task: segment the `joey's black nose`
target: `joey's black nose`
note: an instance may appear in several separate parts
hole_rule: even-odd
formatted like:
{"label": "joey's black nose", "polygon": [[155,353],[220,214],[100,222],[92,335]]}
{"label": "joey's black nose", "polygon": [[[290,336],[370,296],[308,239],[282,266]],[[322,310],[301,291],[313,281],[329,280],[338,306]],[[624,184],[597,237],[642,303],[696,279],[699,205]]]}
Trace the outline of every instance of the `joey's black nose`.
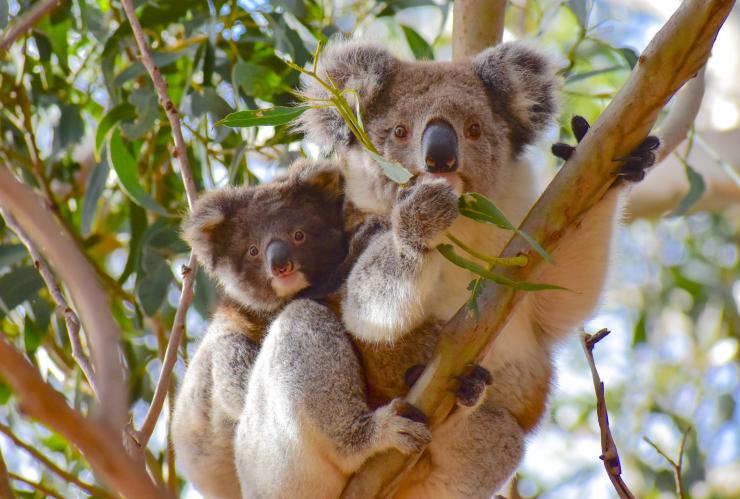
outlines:
{"label": "joey's black nose", "polygon": [[266,247],[266,260],[271,272],[275,276],[280,276],[290,274],[294,267],[290,246],[285,242],[278,240],[274,240]]}
{"label": "joey's black nose", "polygon": [[458,142],[456,133],[450,124],[445,121],[438,120],[430,122],[423,133],[421,147],[427,171],[431,173],[448,173],[456,171],[457,165]]}

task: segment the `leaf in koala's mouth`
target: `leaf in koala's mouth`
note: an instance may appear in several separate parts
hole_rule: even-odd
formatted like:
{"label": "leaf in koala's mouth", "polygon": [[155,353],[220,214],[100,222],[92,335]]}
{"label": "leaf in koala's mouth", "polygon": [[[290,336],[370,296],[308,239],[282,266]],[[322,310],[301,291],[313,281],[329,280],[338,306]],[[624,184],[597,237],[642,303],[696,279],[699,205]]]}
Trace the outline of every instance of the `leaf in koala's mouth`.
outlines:
{"label": "leaf in koala's mouth", "polygon": [[407,169],[397,162],[389,160],[376,153],[369,151],[374,160],[379,163],[385,175],[391,180],[400,184],[405,184],[414,176]]}

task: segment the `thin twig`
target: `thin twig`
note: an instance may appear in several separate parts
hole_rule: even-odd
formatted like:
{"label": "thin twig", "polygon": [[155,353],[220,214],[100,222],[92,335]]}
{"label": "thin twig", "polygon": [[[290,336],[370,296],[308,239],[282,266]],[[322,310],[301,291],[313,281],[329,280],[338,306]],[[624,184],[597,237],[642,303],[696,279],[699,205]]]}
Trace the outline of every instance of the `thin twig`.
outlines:
{"label": "thin twig", "polygon": [[56,499],[65,499],[62,495],[38,482],[34,482],[15,473],[10,473],[10,477],[14,480],[19,481],[28,485],[34,489],[44,494],[44,497],[52,497]]}
{"label": "thin twig", "polygon": [[12,432],[11,428],[3,424],[0,424],[0,433],[4,434],[13,442],[15,446],[25,451],[56,475],[66,482],[73,484],[85,492],[94,496],[113,498],[114,497],[111,493],[97,486],[81,481],[77,476],[62,469],[49,459],[38,451],[35,447],[25,442],[19,438]]}
{"label": "thin twig", "polygon": [[120,331],[110,311],[110,304],[88,259],[70,234],[48,208],[48,204],[29,187],[18,180],[5,165],[0,164],[0,203],[12,216],[54,270],[60,281],[66,285],[81,324],[89,339],[89,350],[94,370],[102,418],[111,430],[118,431],[126,424],[128,410],[127,389],[124,369],[122,365],[118,340]]}
{"label": "thin twig", "polygon": [[0,499],[14,499],[15,496],[11,487],[10,483],[8,470],[3,457],[1,449],[0,450]]}
{"label": "thin twig", "polygon": [[[131,435],[139,447],[145,447],[155,427],[165,401],[170,384],[172,371],[176,362],[178,349],[185,329],[185,322],[187,311],[193,299],[193,286],[197,269],[197,261],[195,255],[191,252],[187,266],[183,270],[183,281],[180,299],[154,396],[140,431],[136,432]],[[171,127],[176,148],[176,155],[178,160],[188,202],[191,210],[197,199],[196,187],[188,159],[177,109],[169,96],[167,84],[152,58],[148,43],[136,14],[131,0],[120,0],[131,26],[139,51],[141,61],[150,75]]]}
{"label": "thin twig", "polygon": [[692,429],[693,428],[689,426],[683,433],[678,453],[678,462],[674,461],[651,440],[647,437],[643,437],[643,440],[650,445],[670,464],[673,469],[676,489],[677,494],[680,499],[684,499],[686,497],[682,480],[682,467],[686,441],[688,436]]}
{"label": "thin twig", "polygon": [[16,40],[20,36],[31,28],[45,15],[60,5],[61,0],[48,0],[44,2],[38,2],[21,17],[17,19],[7,30],[0,43],[0,54],[6,51]]}
{"label": "thin twig", "polygon": [[625,499],[636,499],[621,477],[621,466],[617,448],[610,429],[604,391],[604,384],[598,375],[593,356],[593,349],[596,343],[611,332],[605,328],[593,335],[581,334],[581,341],[591,372],[597,399],[597,413],[601,436],[601,442],[602,454],[600,458],[614,487],[620,498]]}
{"label": "thin twig", "polygon": [[[155,499],[170,498],[168,492],[155,486],[141,465],[127,453],[120,440],[119,433],[103,421],[83,416],[69,406],[63,395],[58,392],[42,379],[36,368],[27,361],[23,355],[4,339],[4,333],[0,332],[0,374],[13,390],[18,398],[21,411],[58,433],[80,450],[98,476],[115,491],[128,498],[145,499]],[[101,490],[105,497],[111,497],[109,493]],[[41,456],[38,452],[34,452],[35,457]]]}
{"label": "thin twig", "polygon": [[0,206],[0,213],[4,219],[6,224],[17,236],[20,241],[25,245],[32,257],[35,266],[39,272],[57,306],[57,312],[64,317],[72,350],[72,356],[79,366],[97,398],[98,392],[93,369],[91,364],[83,349],[80,339],[80,321],[76,314],[68,304],[52,272],[28,235],[7,210]]}

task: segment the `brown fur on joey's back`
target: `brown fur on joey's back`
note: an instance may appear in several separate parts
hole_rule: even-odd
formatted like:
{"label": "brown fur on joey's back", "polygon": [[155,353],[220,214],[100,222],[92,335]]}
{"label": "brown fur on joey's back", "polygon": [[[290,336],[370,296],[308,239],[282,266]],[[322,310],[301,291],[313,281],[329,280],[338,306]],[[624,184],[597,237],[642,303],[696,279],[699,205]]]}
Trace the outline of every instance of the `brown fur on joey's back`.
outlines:
{"label": "brown fur on joey's back", "polygon": [[[193,212],[183,224],[183,236],[193,249],[205,268],[223,287],[229,297],[252,310],[269,312],[277,310],[293,296],[279,296],[271,284],[271,274],[266,258],[266,247],[277,239],[288,245],[292,258],[311,287],[329,278],[347,255],[347,242],[344,230],[343,207],[340,173],[324,165],[317,166],[299,162],[286,176],[274,182],[253,187],[226,188],[211,192],[202,197]],[[296,236],[297,231],[302,232],[300,241]]]}

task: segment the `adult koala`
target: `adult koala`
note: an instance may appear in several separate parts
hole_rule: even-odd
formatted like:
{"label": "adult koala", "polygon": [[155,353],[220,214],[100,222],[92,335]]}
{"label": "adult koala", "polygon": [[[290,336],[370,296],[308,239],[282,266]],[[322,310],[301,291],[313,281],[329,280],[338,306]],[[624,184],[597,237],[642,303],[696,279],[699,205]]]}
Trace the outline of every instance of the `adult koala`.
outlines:
{"label": "adult koala", "polygon": [[[362,355],[372,396],[379,403],[405,392],[404,377],[410,367],[428,362],[439,330],[429,325],[448,320],[467,300],[471,273],[448,262],[434,248],[448,229],[472,247],[489,254],[499,254],[511,233],[483,226],[457,214],[457,196],[462,192],[477,191],[492,199],[514,224],[519,223],[538,196],[535,168],[525,159],[524,151],[552,121],[556,110],[557,79],[552,61],[525,43],[506,43],[488,49],[468,60],[451,62],[410,62],[398,60],[384,48],[359,41],[339,41],[329,45],[322,54],[318,72],[324,78],[328,77],[341,88],[357,90],[365,128],[382,156],[399,162],[415,175],[412,188],[404,189],[385,177],[378,163],[364,150],[334,108],[309,109],[301,116],[299,126],[310,140],[346,159],[346,196],[366,214],[390,215],[392,230],[372,242],[350,273],[342,316]],[[433,441],[399,491],[398,497],[491,497],[512,473],[522,457],[524,436],[540,422],[551,386],[553,347],[595,310],[606,275],[612,238],[619,214],[620,187],[613,188],[563,239],[554,256],[556,262],[535,279],[567,288],[572,292],[544,291],[527,294],[497,340],[495,350],[481,363],[492,374],[493,384],[478,401],[473,393],[447,422],[435,431]],[[304,80],[303,95],[308,98],[328,99],[327,91],[313,80]]]}

